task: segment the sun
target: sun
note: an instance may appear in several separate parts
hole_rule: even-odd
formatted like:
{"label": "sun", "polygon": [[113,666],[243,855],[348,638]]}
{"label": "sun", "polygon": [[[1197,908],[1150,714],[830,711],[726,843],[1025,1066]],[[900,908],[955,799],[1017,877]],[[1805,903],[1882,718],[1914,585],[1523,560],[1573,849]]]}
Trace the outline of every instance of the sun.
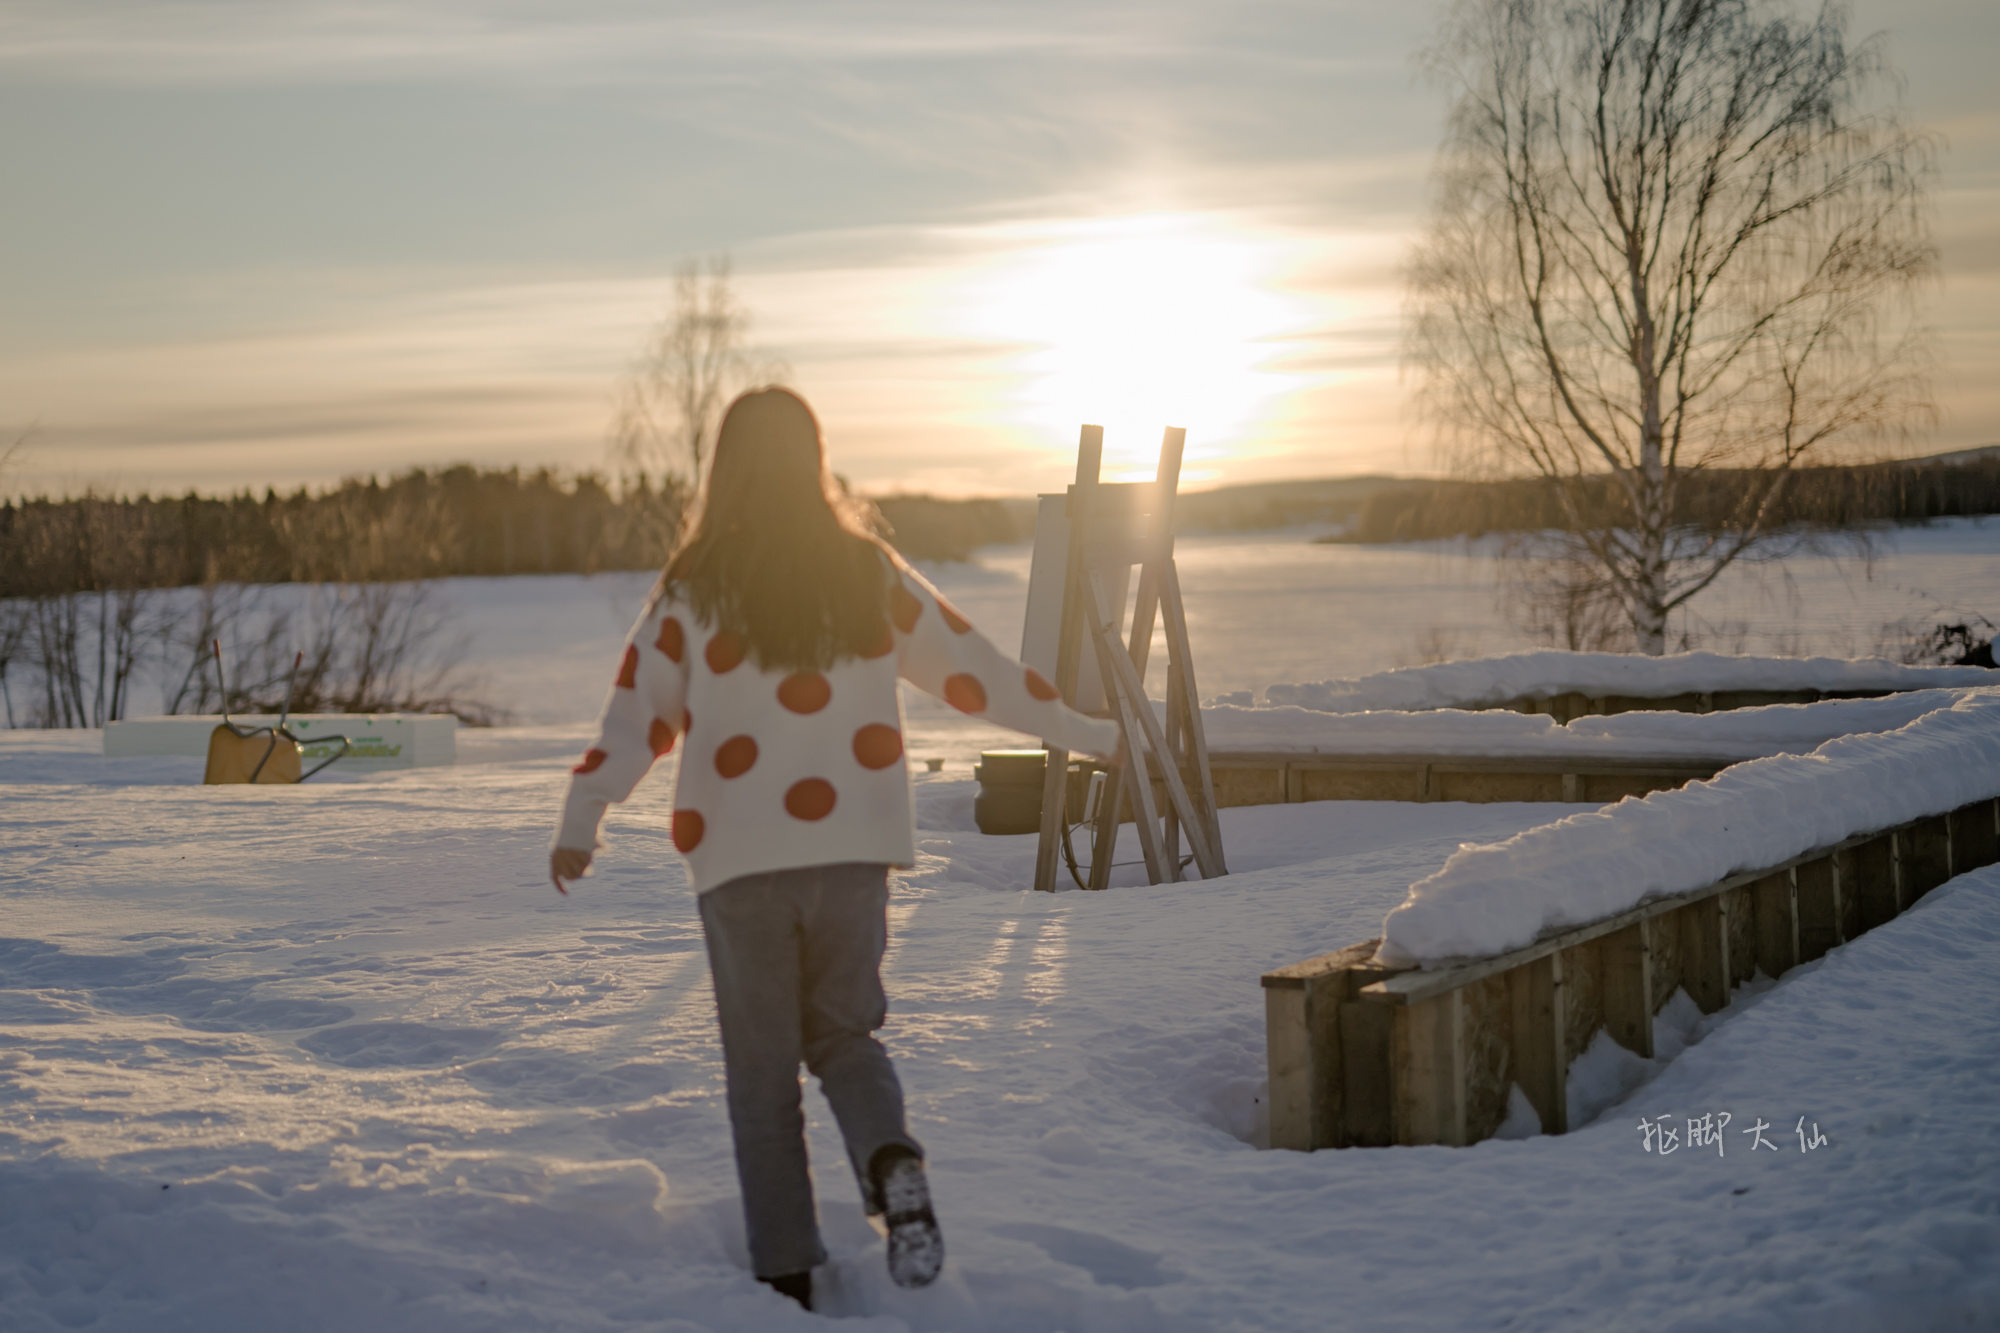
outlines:
{"label": "sun", "polygon": [[1082,422],[1106,427],[1106,477],[1149,476],[1164,426],[1188,429],[1188,464],[1197,472],[1232,453],[1293,387],[1293,377],[1272,366],[1279,340],[1299,324],[1292,302],[1273,282],[1271,250],[1253,234],[1219,219],[1194,214],[1155,214],[1023,227],[986,271],[968,314],[974,336],[1012,344],[1010,412],[1020,424],[1069,448]]}

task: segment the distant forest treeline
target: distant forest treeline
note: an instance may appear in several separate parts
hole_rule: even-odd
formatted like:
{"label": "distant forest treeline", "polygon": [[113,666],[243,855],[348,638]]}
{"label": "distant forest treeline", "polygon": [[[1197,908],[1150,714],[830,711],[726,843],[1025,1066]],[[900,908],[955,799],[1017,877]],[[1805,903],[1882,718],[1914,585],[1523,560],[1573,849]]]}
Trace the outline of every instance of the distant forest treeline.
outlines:
{"label": "distant forest treeline", "polygon": [[[325,492],[228,496],[43,498],[0,503],[0,598],[36,598],[90,591],[231,584],[356,584],[451,577],[649,569],[663,564],[679,535],[688,500],[684,487],[638,480],[615,487],[592,473],[566,479],[549,470],[482,470],[465,466],[346,482]],[[925,495],[893,495],[874,500],[884,534],[914,560],[962,560],[980,546],[1024,540],[1033,534],[1034,501],[1025,499],[947,499]],[[1386,477],[1239,487],[1181,497],[1179,515],[1183,529],[1251,529],[1346,520],[1368,493],[1394,483]]]}
{"label": "distant forest treeline", "polygon": [[[325,492],[228,496],[35,499],[0,503],[0,599],[60,596],[75,592],[229,584],[346,584],[537,573],[580,573],[658,568],[678,538],[689,498],[682,486],[638,480],[615,486],[593,473],[565,478],[549,470],[482,470],[465,466],[347,482]],[[1181,495],[1175,525],[1181,531],[1229,531],[1349,523],[1337,542],[1380,543],[1558,528],[1568,523],[1554,485],[1541,479],[1411,482],[1384,477],[1252,484]],[[1957,462],[1925,462],[1800,469],[1784,491],[1777,522],[1829,527],[2000,512],[2000,456]],[[1033,534],[1034,500],[891,495],[874,500],[884,533],[913,560],[961,560],[981,546],[1026,540]],[[1683,484],[1682,519],[1697,526],[1729,527],[1744,489],[1741,475],[1717,471],[1690,475]],[[1616,496],[1606,484],[1593,502],[1615,516]]]}
{"label": "distant forest treeline", "polygon": [[[1804,468],[1797,470],[1780,495],[1772,525],[1836,528],[1883,522],[1919,522],[1943,517],[2000,513],[2000,457],[1987,456],[1962,462],[1932,461]],[[1381,489],[1364,499],[1355,520],[1345,532],[1326,541],[1368,544],[1565,529],[1571,526],[1555,484],[1544,478],[1479,481],[1409,482]],[[1737,525],[1747,474],[1719,469],[1683,477],[1678,520],[1691,526],[1722,530]],[[1607,477],[1585,493],[1586,517],[1617,523],[1622,498]]]}

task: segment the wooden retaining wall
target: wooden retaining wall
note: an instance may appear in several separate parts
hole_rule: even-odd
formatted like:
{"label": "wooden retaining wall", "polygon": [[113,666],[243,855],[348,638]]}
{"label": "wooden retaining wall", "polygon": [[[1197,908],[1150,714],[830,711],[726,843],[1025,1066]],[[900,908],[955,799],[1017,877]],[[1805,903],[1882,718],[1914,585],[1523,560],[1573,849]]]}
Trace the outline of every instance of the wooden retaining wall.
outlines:
{"label": "wooden retaining wall", "polygon": [[1218,807],[1338,800],[1497,802],[1582,802],[1601,805],[1711,777],[1737,760],[1707,758],[1610,760],[1551,757],[1345,756],[1290,752],[1212,751],[1210,759]]}
{"label": "wooden retaining wall", "polygon": [[1271,1147],[1292,1149],[1429,1144],[1466,1145],[1491,1136],[1505,1119],[1511,1087],[1520,1085],[1548,1133],[1566,1132],[1566,1072],[1601,1027],[1626,1048],[1651,1059],[1654,1015],[1682,987],[1705,1013],[1726,1007],[1733,987],[1761,971],[1773,978],[1890,919],[1951,877],[2000,861],[2000,800],[1983,800],[1951,812],[1859,837],[1553,935],[1521,949],[1436,972],[1374,966],[1376,939],[1267,973],[1261,978],[1266,997]]}
{"label": "wooden retaining wall", "polygon": [[1671,711],[1700,714],[1781,704],[1803,704],[1831,700],[1885,697],[1901,690],[1801,690],[1749,690],[1688,693],[1662,697],[1610,695],[1593,696],[1574,691],[1545,698],[1516,698],[1485,708],[1551,716],[1564,724],[1581,717],[1614,715],[1634,711]]}

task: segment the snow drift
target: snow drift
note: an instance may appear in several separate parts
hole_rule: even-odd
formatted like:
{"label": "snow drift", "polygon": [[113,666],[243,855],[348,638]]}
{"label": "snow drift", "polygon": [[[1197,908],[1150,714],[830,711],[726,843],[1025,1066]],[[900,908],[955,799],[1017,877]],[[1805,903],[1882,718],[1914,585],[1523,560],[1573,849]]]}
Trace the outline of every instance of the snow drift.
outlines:
{"label": "snow drift", "polygon": [[1780,863],[1816,848],[2000,795],[2000,687],[1975,691],[1894,731],[1836,738],[1803,755],[1780,755],[1736,765],[1714,778],[1530,829],[1499,844],[1461,847],[1438,872],[1412,885],[1406,900],[1387,915],[1379,958],[1385,964],[1433,966],[1525,946],[1546,932],[1586,924],[1656,897],[1695,889],[1743,871]]}

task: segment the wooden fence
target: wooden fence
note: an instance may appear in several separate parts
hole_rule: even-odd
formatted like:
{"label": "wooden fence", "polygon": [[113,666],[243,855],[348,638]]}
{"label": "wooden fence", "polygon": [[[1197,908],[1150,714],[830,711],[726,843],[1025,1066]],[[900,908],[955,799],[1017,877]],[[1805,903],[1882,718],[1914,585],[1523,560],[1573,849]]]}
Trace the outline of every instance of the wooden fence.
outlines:
{"label": "wooden fence", "polygon": [[1261,978],[1266,995],[1271,1147],[1304,1150],[1332,1147],[1473,1143],[1493,1135],[1506,1116],[1511,1086],[1520,1085],[1548,1134],[1567,1131],[1567,1071],[1601,1028],[1640,1056],[1653,1057],[1653,1017],[1680,987],[1707,1013],[1726,1007],[1732,987],[1761,971],[1773,978],[1892,918],[1950,877],[2000,861],[2000,800],[1989,800],[1852,839],[1691,891],[1657,899],[1594,923],[1561,931],[1521,949],[1439,970],[1389,969],[1373,964],[1376,939],[1267,973]]}

